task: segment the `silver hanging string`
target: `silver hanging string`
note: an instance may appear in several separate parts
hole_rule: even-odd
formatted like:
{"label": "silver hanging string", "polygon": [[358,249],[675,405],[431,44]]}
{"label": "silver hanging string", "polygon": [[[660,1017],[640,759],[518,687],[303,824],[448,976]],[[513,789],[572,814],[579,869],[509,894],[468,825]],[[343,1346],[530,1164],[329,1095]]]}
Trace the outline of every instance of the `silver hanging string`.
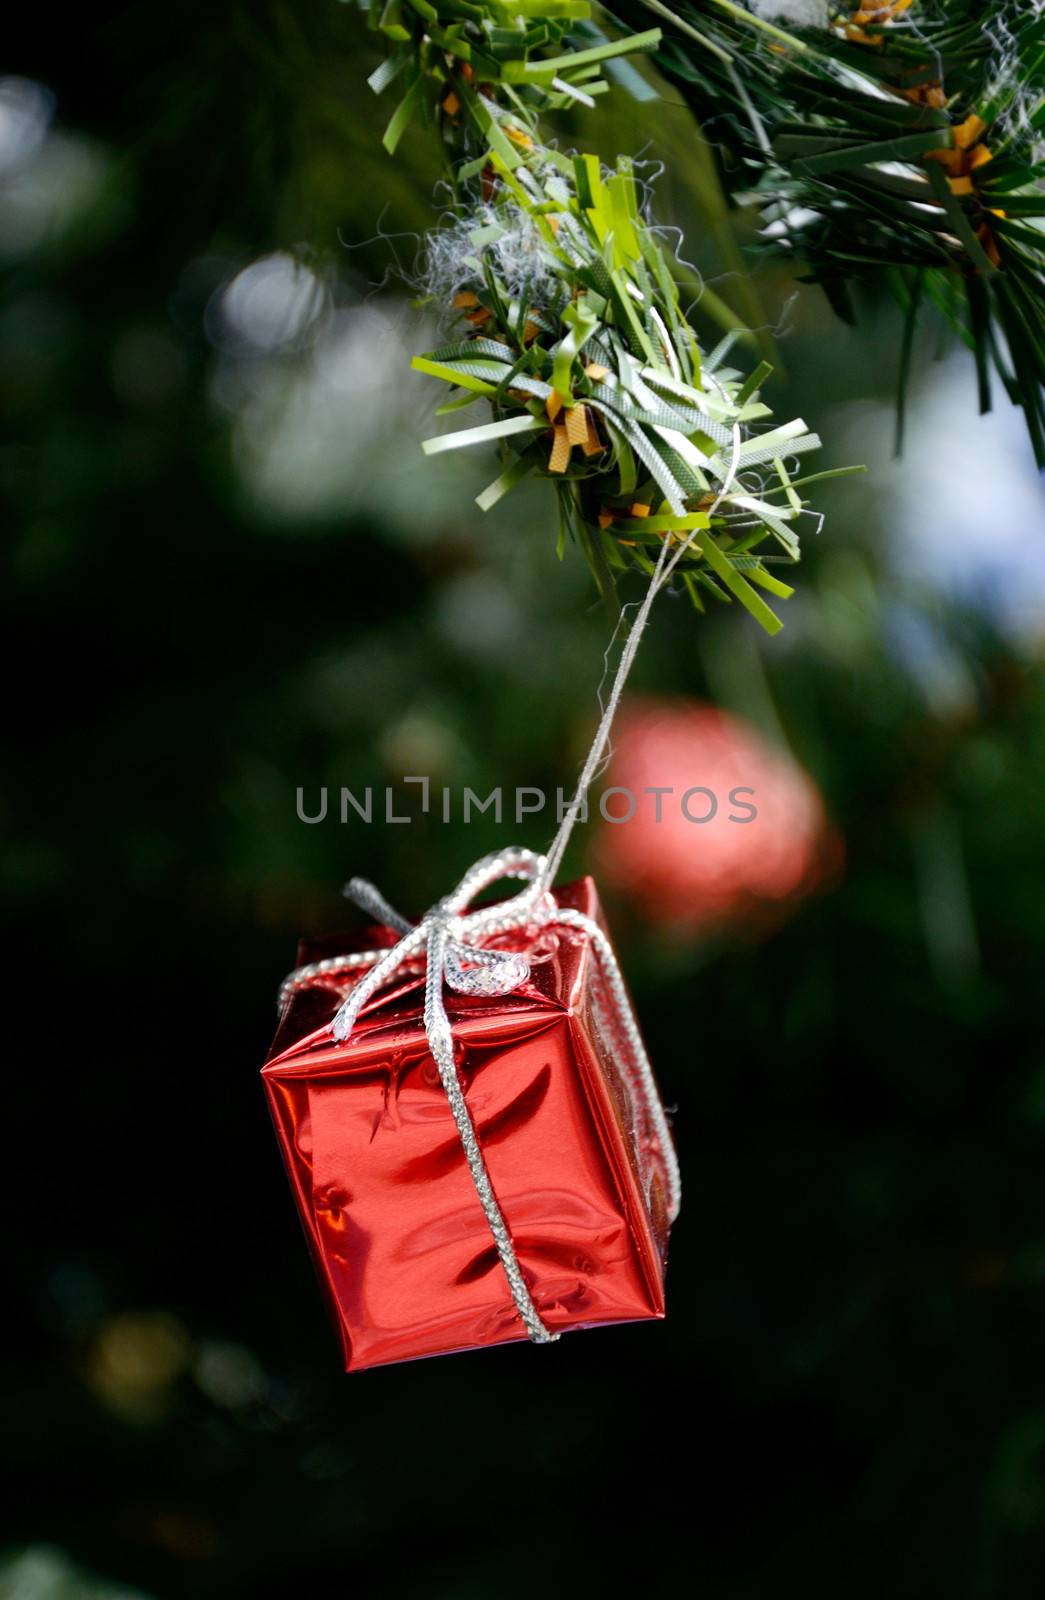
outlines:
{"label": "silver hanging string", "polygon": [[[582,767],[572,801],[547,852],[542,886],[547,887],[554,881],[577,820],[584,810],[589,792],[608,750],[614,720],[655,600],[696,538],[698,530],[694,529],[673,548],[667,535],[663,540],[649,585],[628,632],[599,725]],[[732,488],[738,470],[742,436],[740,426],[734,423],[732,430],[732,452],[730,465],[719,491],[708,512],[708,522]]]}

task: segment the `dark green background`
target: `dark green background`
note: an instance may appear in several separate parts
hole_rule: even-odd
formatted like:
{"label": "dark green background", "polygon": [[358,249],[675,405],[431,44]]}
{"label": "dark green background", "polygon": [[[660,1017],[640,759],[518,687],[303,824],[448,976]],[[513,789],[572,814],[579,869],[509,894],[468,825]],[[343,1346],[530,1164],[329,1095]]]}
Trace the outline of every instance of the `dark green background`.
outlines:
{"label": "dark green background", "polygon": [[[1045,1064],[1040,1020],[1045,716],[1035,643],[996,626],[996,612],[891,558],[900,476],[881,440],[895,374],[897,315],[867,295],[860,333],[848,332],[781,266],[748,254],[786,365],[768,391],[781,416],[802,413],[825,437],[825,465],[865,451],[873,476],[830,487],[782,638],[765,643],[746,620],[663,602],[635,676],[645,691],[709,696],[770,729],[774,718],[819,784],[847,847],[846,873],[769,939],[741,929],[668,949],[625,905],[610,907],[653,1057],[675,1117],[688,1194],[672,1249],[669,1320],[352,1376],[341,1375],[259,1092],[275,989],[300,934],[339,926],[341,881],[363,870],[406,909],[427,905],[498,835],[493,827],[305,827],[294,819],[294,786],[391,782],[414,758],[454,787],[568,782],[590,730],[606,628],[577,558],[556,564],[551,500],[539,492],[483,522],[470,500],[490,463],[420,459],[423,418],[385,441],[387,459],[417,486],[384,515],[363,484],[305,518],[253,492],[239,467],[243,394],[296,382],[315,352],[237,355],[208,337],[208,303],[228,277],[268,251],[304,250],[347,316],[367,314],[391,252],[376,235],[428,227],[436,152],[418,131],[391,163],[378,142],[388,111],[364,86],[374,58],[353,9],[330,0],[36,14],[8,66],[57,95],[55,137],[91,152],[93,179],[34,246],[7,252],[0,306],[7,672],[3,874],[10,935],[7,975],[7,1442],[5,1593],[34,1600],[93,1595],[278,1597],[338,1592],[449,1600],[541,1594],[1011,1596],[1037,1595],[1045,1548]],[[741,309],[684,110],[616,93],[612,106],[559,129],[564,139],[668,159],[657,210],[686,229],[687,251]],[[912,415],[938,381],[955,384],[955,430],[928,443],[983,493],[971,370],[935,367],[929,333],[921,340]],[[962,689],[942,697],[899,640],[913,620]],[[492,593],[511,622],[504,640],[473,644]],[[407,351],[417,339],[405,306],[394,312]],[[990,491],[999,525],[1006,519],[1006,481]],[[539,847],[549,830],[535,820],[519,841]]]}

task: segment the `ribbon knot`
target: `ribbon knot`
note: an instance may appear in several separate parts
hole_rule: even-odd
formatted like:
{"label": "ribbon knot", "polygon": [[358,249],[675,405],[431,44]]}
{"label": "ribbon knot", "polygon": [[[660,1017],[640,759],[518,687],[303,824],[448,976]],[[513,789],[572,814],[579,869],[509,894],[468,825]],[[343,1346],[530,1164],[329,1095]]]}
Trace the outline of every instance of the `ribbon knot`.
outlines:
{"label": "ribbon knot", "polygon": [[[515,847],[485,856],[466,873],[454,891],[436,903],[415,926],[395,910],[371,882],[354,876],[345,887],[344,894],[375,920],[401,934],[400,940],[376,963],[347,998],[332,1021],[333,1036],[341,1042],[350,1036],[361,1009],[405,962],[425,952],[428,973],[440,975],[456,992],[493,997],[513,992],[526,982],[530,963],[519,953],[487,948],[480,940],[526,921],[537,904],[549,897],[537,891],[545,859],[530,850]],[[465,909],[480,892],[502,878],[524,878],[526,886],[507,902],[469,912]],[[537,920],[547,921],[547,906]]]}

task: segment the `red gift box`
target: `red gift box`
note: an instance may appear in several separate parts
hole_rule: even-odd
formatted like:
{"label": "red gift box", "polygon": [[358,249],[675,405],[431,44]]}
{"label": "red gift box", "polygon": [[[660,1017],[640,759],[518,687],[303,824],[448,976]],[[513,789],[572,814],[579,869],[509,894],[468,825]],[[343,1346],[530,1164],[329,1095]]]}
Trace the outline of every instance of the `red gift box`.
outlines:
{"label": "red gift box", "polygon": [[[335,1042],[331,1022],[359,973],[329,968],[333,954],[394,945],[396,934],[381,926],[356,937],[301,946],[301,963],[327,960],[328,968],[291,990],[262,1079],[312,1254],[351,1370],[525,1338],[424,1028],[424,962],[415,960],[364,1005],[346,1042]],[[626,999],[591,931],[554,922],[555,907],[603,924],[594,883],[588,878],[554,891],[553,920],[500,934],[489,946],[526,953],[529,974],[514,992],[497,996],[445,992],[456,1066],[481,1152],[533,1304],[549,1332],[662,1316],[673,1163],[662,1114],[636,1056],[633,1019],[623,1013]]]}

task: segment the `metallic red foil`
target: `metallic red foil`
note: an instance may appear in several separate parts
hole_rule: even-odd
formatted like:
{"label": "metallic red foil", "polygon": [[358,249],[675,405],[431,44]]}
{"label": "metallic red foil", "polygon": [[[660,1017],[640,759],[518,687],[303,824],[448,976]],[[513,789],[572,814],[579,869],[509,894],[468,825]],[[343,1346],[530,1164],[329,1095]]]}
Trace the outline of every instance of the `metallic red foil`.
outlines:
{"label": "metallic red foil", "polygon": [[[342,978],[291,996],[262,1075],[296,1201],[350,1370],[524,1338],[422,1026],[423,974],[405,971],[363,1011],[348,1042],[334,1043],[329,1025],[348,987]],[[496,999],[445,992],[460,1077],[492,1182],[537,1310],[552,1331],[663,1316],[668,1223],[664,1161],[633,1083],[629,1047],[587,934],[569,928],[516,931],[492,943],[528,952],[531,976],[517,992]],[[301,946],[299,963],[395,942],[387,929],[373,929],[363,935]],[[557,902],[602,920],[595,886],[588,878],[554,891]]]}

